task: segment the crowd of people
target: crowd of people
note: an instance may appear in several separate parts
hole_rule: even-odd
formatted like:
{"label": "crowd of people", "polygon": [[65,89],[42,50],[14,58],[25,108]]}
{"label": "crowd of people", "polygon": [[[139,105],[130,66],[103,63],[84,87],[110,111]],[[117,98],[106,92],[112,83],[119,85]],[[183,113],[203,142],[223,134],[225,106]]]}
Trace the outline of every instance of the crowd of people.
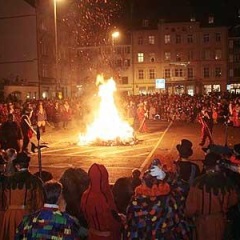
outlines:
{"label": "crowd of people", "polygon": [[[115,240],[146,240],[150,239],[175,240],[206,240],[239,239],[240,233],[238,226],[228,224],[239,222],[239,173],[234,172],[226,166],[240,164],[240,144],[236,144],[233,149],[217,146],[207,152],[201,166],[191,161],[191,157],[194,153],[192,149],[193,143],[188,139],[183,139],[176,146],[179,155],[177,159],[154,158],[146,171],[142,173],[137,169],[133,169],[132,176],[120,177],[112,187],[109,183],[108,172],[104,165],[97,163],[92,164],[87,172],[80,168],[69,168],[64,172],[59,180],[55,180],[50,172],[43,171],[39,179],[39,172],[32,174],[29,169],[31,157],[24,152],[18,153],[12,150],[1,154],[0,164],[0,240],[20,239],[79,239],[100,240],[104,239]],[[234,217],[229,218],[229,213],[234,210]]]}
{"label": "crowd of people", "polygon": [[[148,132],[148,127],[145,119],[173,121],[178,120],[190,122],[199,121],[202,125],[202,134],[200,143],[203,147],[208,139],[209,147],[204,149],[206,155],[201,164],[197,164],[191,161],[193,143],[188,139],[182,139],[180,143],[175,146],[178,153],[178,159],[168,159],[159,156],[154,158],[146,171],[141,173],[138,169],[133,169],[132,176],[125,176],[118,179],[112,187],[109,182],[108,171],[104,165],[97,163],[92,164],[87,172],[80,168],[69,168],[62,174],[61,178],[56,180],[50,172],[43,171],[35,173],[30,172],[29,167],[31,159],[28,147],[31,136],[36,131],[40,131],[44,134],[46,130],[46,125],[50,124],[57,131],[61,128],[66,130],[74,119],[83,121],[90,110],[78,100],[65,100],[61,102],[52,100],[30,101],[23,104],[15,103],[1,104],[0,109],[1,122],[0,133],[1,150],[0,159],[0,240],[25,239],[38,239],[139,240],[157,239],[162,240],[213,240],[231,240],[240,239],[240,234],[238,226],[234,226],[235,219],[240,219],[239,206],[239,173],[235,171],[240,163],[240,144],[235,144],[232,150],[226,147],[214,145],[211,135],[213,123],[223,122],[238,127],[240,97],[227,94],[208,96],[169,96],[157,94],[149,96],[130,96],[121,101],[122,115],[129,119],[136,131]],[[139,122],[136,130],[136,121]]]}

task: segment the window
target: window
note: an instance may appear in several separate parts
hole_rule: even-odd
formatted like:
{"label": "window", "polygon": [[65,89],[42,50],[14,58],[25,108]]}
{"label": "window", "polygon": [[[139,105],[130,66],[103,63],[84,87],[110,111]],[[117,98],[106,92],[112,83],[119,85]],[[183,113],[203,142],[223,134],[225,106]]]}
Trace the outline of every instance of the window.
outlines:
{"label": "window", "polygon": [[175,71],[175,77],[183,77],[183,69],[176,68]]}
{"label": "window", "polygon": [[215,77],[219,77],[217,78],[221,77],[222,73],[221,67],[216,67],[215,70]]}
{"label": "window", "polygon": [[211,58],[211,50],[209,49],[204,49],[203,54],[204,55],[203,58],[205,60],[210,60]]}
{"label": "window", "polygon": [[170,70],[171,69],[165,69],[164,72],[164,77],[166,78],[170,78],[171,77]]}
{"label": "window", "polygon": [[122,67],[122,60],[121,59],[117,59],[116,62],[116,66],[118,67]]}
{"label": "window", "polygon": [[212,86],[210,85],[204,85],[204,93],[207,94],[211,92],[212,90]]}
{"label": "window", "polygon": [[181,35],[177,34],[176,37],[176,43],[181,43]]}
{"label": "window", "polygon": [[220,85],[213,85],[213,92],[220,92]]}
{"label": "window", "polygon": [[180,62],[181,60],[181,54],[180,53],[176,53],[176,61]]}
{"label": "window", "polygon": [[150,62],[155,62],[155,53],[151,53],[150,52],[149,57]]}
{"label": "window", "polygon": [[144,72],[141,68],[139,71],[138,69],[138,79],[144,79]]}
{"label": "window", "polygon": [[149,43],[150,45],[154,45],[155,43],[155,36],[150,36],[148,37]]}
{"label": "window", "polygon": [[222,59],[222,50],[220,49],[216,49],[215,52],[215,60],[218,60]]}
{"label": "window", "polygon": [[187,34],[187,43],[193,43],[193,35],[189,34],[188,36]]}
{"label": "window", "polygon": [[209,16],[208,18],[208,22],[209,24],[213,24],[214,22],[214,17],[213,16]]}
{"label": "window", "polygon": [[123,63],[125,67],[129,67],[130,65],[130,59],[125,59]]}
{"label": "window", "polygon": [[130,53],[130,47],[125,47],[124,50],[125,53],[128,54]]}
{"label": "window", "polygon": [[210,76],[210,72],[208,67],[204,67],[203,72],[204,78],[209,78]]}
{"label": "window", "polygon": [[149,79],[155,79],[155,69],[149,69]]}
{"label": "window", "polygon": [[187,75],[188,79],[193,79],[193,68],[188,68],[187,71]]}
{"label": "window", "polygon": [[216,32],[215,37],[216,42],[221,42],[221,34],[219,33],[217,33]]}
{"label": "window", "polygon": [[122,77],[122,84],[128,84],[128,77]]}
{"label": "window", "polygon": [[240,54],[237,54],[237,52],[234,56],[234,62],[239,63],[240,61]]}
{"label": "window", "polygon": [[230,69],[229,72],[229,76],[232,77],[234,76],[234,72],[233,69]]}
{"label": "window", "polygon": [[143,37],[139,36],[141,37],[138,37],[138,45],[143,45]]}
{"label": "window", "polygon": [[144,53],[138,53],[138,62],[144,62]]}
{"label": "window", "polygon": [[237,68],[234,68],[234,76],[236,77],[240,77],[240,68],[239,67],[235,67]]}
{"label": "window", "polygon": [[164,54],[164,58],[166,61],[170,61],[171,59],[171,53],[169,52],[165,52]]}
{"label": "window", "polygon": [[193,50],[189,50],[188,52],[188,56],[186,57],[188,57],[188,61],[192,61],[193,59]]}
{"label": "window", "polygon": [[165,44],[171,43],[170,42],[171,40],[170,35],[166,35],[165,34],[164,39]]}
{"label": "window", "polygon": [[145,19],[142,21],[142,26],[144,27],[148,27],[149,25],[149,20]]}
{"label": "window", "polygon": [[209,34],[204,34],[203,37],[203,42],[206,42],[204,43],[209,42],[210,39]]}

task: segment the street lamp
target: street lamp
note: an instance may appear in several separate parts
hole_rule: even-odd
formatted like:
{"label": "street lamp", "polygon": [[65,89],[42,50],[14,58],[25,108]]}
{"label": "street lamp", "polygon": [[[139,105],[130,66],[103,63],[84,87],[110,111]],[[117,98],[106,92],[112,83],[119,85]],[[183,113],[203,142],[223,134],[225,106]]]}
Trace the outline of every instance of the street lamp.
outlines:
{"label": "street lamp", "polygon": [[55,44],[55,64],[56,72],[55,76],[56,86],[56,96],[57,96],[59,85],[60,87],[60,83],[58,73],[58,39],[57,22],[57,1],[59,0],[53,0],[54,10],[54,28]]}
{"label": "street lamp", "polygon": [[116,39],[118,39],[120,35],[120,32],[116,30],[114,32],[113,30],[111,37],[112,35],[112,58],[113,62],[112,67],[113,72],[114,72],[116,64],[115,55],[115,43]]}

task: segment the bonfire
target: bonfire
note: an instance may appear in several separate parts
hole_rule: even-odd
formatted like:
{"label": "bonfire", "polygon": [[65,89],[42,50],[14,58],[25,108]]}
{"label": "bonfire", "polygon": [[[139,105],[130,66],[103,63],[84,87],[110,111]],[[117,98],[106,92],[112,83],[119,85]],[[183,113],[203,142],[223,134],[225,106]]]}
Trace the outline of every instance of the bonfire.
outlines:
{"label": "bonfire", "polygon": [[91,145],[91,144],[112,146],[113,145],[131,145],[135,143],[134,131],[127,121],[122,119],[120,115],[116,106],[114,98],[114,94],[117,90],[115,81],[112,78],[105,81],[102,75],[98,75],[96,83],[98,84],[98,95],[100,99],[99,107],[95,113],[95,117],[92,123],[87,126],[86,133],[81,133],[79,137],[79,145]]}

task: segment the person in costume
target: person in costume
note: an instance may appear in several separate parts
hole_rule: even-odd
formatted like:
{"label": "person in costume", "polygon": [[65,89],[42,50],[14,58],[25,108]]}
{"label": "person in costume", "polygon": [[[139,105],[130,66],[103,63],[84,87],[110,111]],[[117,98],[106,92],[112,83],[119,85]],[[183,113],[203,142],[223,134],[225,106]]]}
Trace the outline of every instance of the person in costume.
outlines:
{"label": "person in costume", "polygon": [[[1,154],[0,157],[0,196],[2,196],[3,196],[3,183],[5,178],[6,178],[5,174],[7,162],[5,160]],[[0,233],[2,230],[1,231],[3,217],[4,211],[4,199],[1,197],[0,198]]]}
{"label": "person in costume", "polygon": [[80,168],[69,168],[64,171],[64,172],[60,179],[60,181],[63,186],[63,197],[65,201],[66,205],[66,212],[72,216],[76,218],[81,226],[81,237],[87,236],[87,230],[88,226],[86,221],[81,210],[79,202],[81,201],[82,195],[84,191],[88,188],[90,180],[86,171]]}
{"label": "person in costume", "polygon": [[22,152],[17,154],[17,159],[13,160],[13,164],[17,171],[14,175],[5,178],[3,185],[3,193],[1,196],[4,207],[4,212],[2,229],[0,233],[0,240],[14,239],[15,232],[17,227],[21,221],[24,215],[31,213],[39,209],[43,206],[44,199],[43,184],[41,179],[35,176],[29,171],[28,166],[29,168],[30,157],[26,153]]}
{"label": "person in costume", "polygon": [[20,124],[23,135],[23,142],[22,151],[26,151],[24,152],[29,153],[28,148],[29,143],[31,138],[32,138],[33,133],[33,129],[31,121],[31,119],[33,111],[31,107],[29,106],[24,109],[23,108],[23,113],[21,117],[21,120]]}
{"label": "person in costume", "polygon": [[40,129],[42,129],[42,133],[45,133],[46,129],[47,115],[45,108],[43,107],[43,103],[40,101],[37,107],[36,116],[37,123],[37,127]]}
{"label": "person in costume", "polygon": [[203,107],[199,115],[199,121],[201,125],[201,140],[199,144],[200,146],[204,146],[206,142],[207,138],[209,142],[209,144],[213,144],[213,139],[212,135],[213,129],[213,124],[212,113],[206,108],[208,107]]}
{"label": "person in costume", "polygon": [[186,139],[182,139],[180,145],[179,143],[176,147],[179,154],[179,158],[175,162],[177,169],[178,172],[181,178],[189,184],[192,184],[193,180],[198,176],[200,175],[200,170],[198,165],[189,160],[189,157],[191,157],[193,153],[192,147],[192,143],[190,140]]}
{"label": "person in costume", "polygon": [[90,184],[87,190],[83,194],[81,200],[81,209],[88,224],[89,229],[88,234],[88,240],[119,240],[121,237],[121,218],[118,214],[116,206],[114,202],[113,195],[110,188],[107,169],[101,164],[94,163],[89,169],[88,173],[90,180]]}
{"label": "person in costume", "polygon": [[189,230],[187,224],[179,213],[179,203],[172,193],[170,184],[166,182],[167,174],[164,170],[162,163],[159,159],[154,159],[148,170],[143,174],[142,184],[135,189],[135,194],[131,200],[127,209],[125,231],[124,237],[128,240],[144,240],[148,239],[169,240],[189,239]]}
{"label": "person in costume", "polygon": [[18,152],[22,151],[23,141],[23,136],[21,128],[17,122],[16,122],[13,114],[11,112],[9,115],[8,113],[7,121],[2,124],[0,130],[1,148],[5,150],[9,148],[13,148],[14,149]]}
{"label": "person in costume", "polygon": [[205,174],[198,177],[194,180],[193,184],[190,188],[187,199],[185,213],[190,217],[194,217],[198,240],[222,240],[224,235],[224,231],[226,226],[226,215],[227,211],[231,206],[235,205],[238,201],[236,186],[220,169],[218,165],[218,161],[220,160],[221,156],[213,152],[206,154],[203,162],[205,170]]}
{"label": "person in costume", "polygon": [[140,127],[139,125],[139,127],[138,131],[141,132],[148,132],[148,128],[146,124],[146,121],[148,114],[144,107],[144,104],[143,103],[139,103],[137,109],[137,115]]}
{"label": "person in costume", "polygon": [[52,239],[65,240],[69,239],[74,240],[80,240],[78,233],[79,227],[76,220],[65,212],[60,211],[59,206],[60,197],[62,192],[62,184],[54,180],[50,180],[44,184],[45,199],[43,208],[29,215],[24,216],[16,231],[15,240],[19,240],[24,239],[28,240],[37,239]]}

